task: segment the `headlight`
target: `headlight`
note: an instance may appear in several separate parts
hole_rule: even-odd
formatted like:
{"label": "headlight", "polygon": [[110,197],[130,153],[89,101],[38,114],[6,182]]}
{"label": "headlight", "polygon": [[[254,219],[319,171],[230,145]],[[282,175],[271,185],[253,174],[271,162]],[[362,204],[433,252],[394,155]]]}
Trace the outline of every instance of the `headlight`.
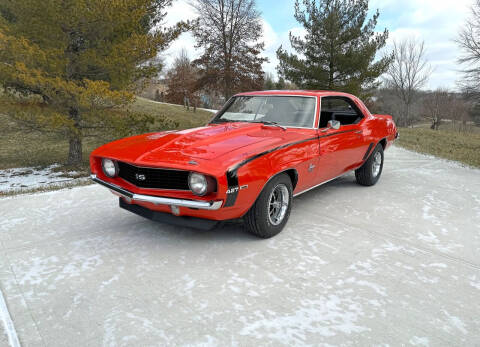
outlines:
{"label": "headlight", "polygon": [[118,173],[118,168],[117,164],[113,160],[104,158],[103,160],[102,158],[102,168],[105,175],[112,178],[115,177]]}
{"label": "headlight", "polygon": [[208,184],[207,178],[203,175],[198,173],[193,173],[193,172],[189,174],[189,176],[188,181],[190,190],[195,194],[200,196],[203,195],[207,192]]}

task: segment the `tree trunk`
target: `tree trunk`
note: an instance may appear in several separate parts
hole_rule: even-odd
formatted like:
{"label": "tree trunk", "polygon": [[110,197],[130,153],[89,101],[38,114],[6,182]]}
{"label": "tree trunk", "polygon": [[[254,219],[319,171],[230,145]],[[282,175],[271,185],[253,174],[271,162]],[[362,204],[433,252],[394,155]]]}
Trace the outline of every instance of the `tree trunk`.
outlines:
{"label": "tree trunk", "polygon": [[229,72],[226,73],[224,84],[224,94],[225,102],[229,100],[232,95],[230,94],[232,94],[231,89],[232,91],[231,85],[231,81],[230,77]]}
{"label": "tree trunk", "polygon": [[406,102],[405,117],[405,125],[406,127],[410,127],[412,125],[410,119],[410,102]]}
{"label": "tree trunk", "polygon": [[80,129],[80,115],[78,109],[72,107],[69,112],[69,117],[74,120],[74,126],[75,130],[71,130],[69,136],[69,149],[68,162],[67,160],[68,165],[80,165],[82,162],[82,139]]}
{"label": "tree trunk", "polygon": [[232,89],[233,91],[232,84],[232,73],[231,68],[230,59],[225,59],[224,81],[224,94],[225,102],[229,100],[232,95]]}
{"label": "tree trunk", "polygon": [[71,165],[80,165],[82,162],[82,140],[80,136],[76,134],[71,134],[70,136],[69,143],[69,147],[68,164]]}

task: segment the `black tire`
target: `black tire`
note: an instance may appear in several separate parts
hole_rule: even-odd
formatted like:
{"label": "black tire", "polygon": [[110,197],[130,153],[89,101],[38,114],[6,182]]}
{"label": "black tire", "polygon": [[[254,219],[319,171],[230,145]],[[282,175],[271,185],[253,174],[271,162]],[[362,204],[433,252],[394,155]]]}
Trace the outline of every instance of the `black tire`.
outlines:
{"label": "black tire", "polygon": [[[247,231],[256,236],[262,238],[269,238],[274,236],[281,232],[288,220],[291,210],[292,205],[293,189],[290,177],[286,174],[280,174],[269,181],[260,194],[256,201],[244,217],[244,223]],[[277,220],[271,216],[270,209],[273,204],[269,203],[275,190],[281,194],[288,191],[288,204],[281,220]],[[275,224],[275,220],[279,223]],[[285,187],[286,191],[282,188]]]}
{"label": "black tire", "polygon": [[[355,170],[355,175],[357,183],[364,186],[371,186],[377,183],[381,175],[383,169],[384,157],[383,147],[381,144],[377,144],[377,145],[365,163],[359,169]],[[381,156],[381,161],[379,171],[375,175],[374,165],[375,167],[375,158],[378,158],[378,156]]]}

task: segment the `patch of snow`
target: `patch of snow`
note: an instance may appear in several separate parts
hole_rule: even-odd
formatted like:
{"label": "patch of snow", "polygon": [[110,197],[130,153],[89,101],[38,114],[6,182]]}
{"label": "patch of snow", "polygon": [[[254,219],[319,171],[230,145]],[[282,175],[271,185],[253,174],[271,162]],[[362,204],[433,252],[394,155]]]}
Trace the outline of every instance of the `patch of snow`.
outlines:
{"label": "patch of snow", "polygon": [[55,272],[55,263],[59,263],[59,258],[55,255],[45,258],[35,257],[31,259],[31,265],[29,269],[23,272],[21,277],[19,277],[19,282],[21,285],[28,284],[33,285],[37,285],[48,279],[48,275]]}
{"label": "patch of snow", "polygon": [[466,329],[465,323],[459,318],[455,316],[450,315],[447,311],[444,310],[445,315],[448,317],[450,324],[456,328],[464,334],[466,334],[468,333]]}
{"label": "patch of snow", "polygon": [[374,275],[376,273],[376,269],[375,268],[372,264],[370,260],[366,260],[368,261],[358,261],[352,264],[347,269],[352,270],[359,274],[363,275],[368,276]]}
{"label": "patch of snow", "polygon": [[419,233],[417,235],[418,239],[422,241],[425,241],[429,243],[435,243],[433,244],[439,243],[439,241],[437,237],[433,232],[429,231],[427,231],[427,232],[423,234]]}
{"label": "patch of snow", "polygon": [[0,170],[0,192],[6,192],[18,190],[33,189],[45,187],[53,185],[59,185],[78,180],[78,178],[73,178],[79,175],[78,171],[60,172],[53,171],[61,165],[57,164],[54,164],[42,169],[37,167],[28,167]]}
{"label": "patch of snow", "polygon": [[102,282],[101,286],[100,287],[99,292],[102,292],[106,286],[108,286],[112,283],[119,280],[119,276],[120,275],[116,274],[108,280]]}
{"label": "patch of snow", "polygon": [[421,337],[413,336],[410,340],[409,342],[413,345],[429,346],[429,339],[426,337]]}
{"label": "patch of snow", "polygon": [[319,298],[318,300],[303,300],[296,310],[282,314],[278,312],[266,311],[254,311],[254,317],[240,317],[239,320],[246,325],[240,330],[239,334],[246,336],[253,336],[259,339],[264,338],[279,341],[288,345],[305,344],[308,339],[308,334],[319,334],[325,337],[335,336],[339,332],[345,334],[359,333],[370,330],[369,328],[362,326],[356,324],[359,317],[364,315],[361,306],[356,303],[350,298],[342,298],[334,294]]}
{"label": "patch of snow", "polygon": [[478,280],[477,280],[475,275],[474,275],[470,277],[471,283],[470,281],[470,285],[479,290],[480,290],[480,279]]}
{"label": "patch of snow", "polygon": [[430,263],[432,264],[424,265],[426,264],[421,264],[422,267],[430,267],[443,268],[447,268],[447,265],[443,263]]}
{"label": "patch of snow", "polygon": [[353,283],[358,285],[361,286],[367,287],[371,289],[378,294],[383,296],[387,296],[386,292],[385,287],[384,287],[372,282],[364,280],[357,280],[355,277],[351,277],[347,279],[346,278],[345,283]]}

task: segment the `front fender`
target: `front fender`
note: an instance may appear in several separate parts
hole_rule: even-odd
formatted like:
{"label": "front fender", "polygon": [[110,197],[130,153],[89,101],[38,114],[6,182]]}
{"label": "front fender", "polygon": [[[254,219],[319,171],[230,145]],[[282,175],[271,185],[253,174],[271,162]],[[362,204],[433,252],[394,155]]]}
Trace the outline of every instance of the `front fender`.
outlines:
{"label": "front fender", "polygon": [[[318,140],[314,137],[313,139],[278,148],[265,153],[261,153],[252,157],[228,170],[226,174],[228,183],[228,192],[226,202],[224,207],[234,207],[241,210],[243,216],[255,202],[269,180],[281,173],[290,170],[294,172],[294,178],[293,182],[294,187],[298,188],[307,184],[306,179],[313,179],[314,172],[310,172],[308,168],[313,161],[318,160],[318,155],[316,155],[318,148]],[[307,172],[309,172],[310,177],[307,177]]]}

